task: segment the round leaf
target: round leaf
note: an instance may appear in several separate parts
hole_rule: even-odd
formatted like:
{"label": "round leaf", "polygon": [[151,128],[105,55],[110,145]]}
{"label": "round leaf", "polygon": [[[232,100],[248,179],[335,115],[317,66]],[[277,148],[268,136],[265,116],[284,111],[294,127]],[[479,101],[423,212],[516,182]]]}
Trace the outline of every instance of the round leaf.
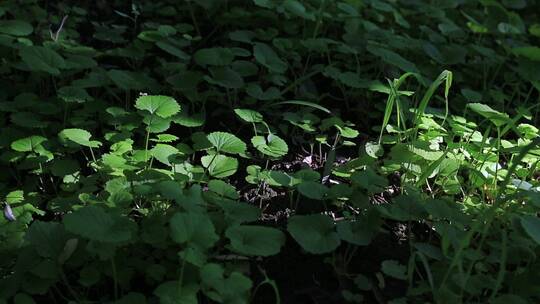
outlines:
{"label": "round leaf", "polygon": [[136,101],[135,107],[140,110],[144,110],[150,112],[150,114],[158,116],[162,118],[167,118],[176,114],[181,110],[180,106],[174,98],[166,96],[158,95],[146,95],[138,98]]}
{"label": "round leaf", "polygon": [[234,135],[229,133],[223,132],[214,132],[207,135],[208,140],[219,152],[223,152],[240,154],[244,154],[247,148],[245,143],[240,139]]}
{"label": "round leaf", "polygon": [[251,226],[245,225],[243,226],[235,226],[230,228],[226,231],[226,235],[231,241],[231,248],[238,253],[246,255],[265,256],[275,255],[275,254],[279,253],[281,246],[283,246],[285,242],[285,235],[279,230],[274,228],[258,226]]}
{"label": "round leaf", "polygon": [[339,246],[340,242],[338,235],[335,231],[333,221],[327,216],[320,214],[314,214],[312,215],[297,215],[290,218],[288,224],[287,230],[291,233],[292,237],[307,251],[314,254],[321,254],[330,252],[334,250]]}

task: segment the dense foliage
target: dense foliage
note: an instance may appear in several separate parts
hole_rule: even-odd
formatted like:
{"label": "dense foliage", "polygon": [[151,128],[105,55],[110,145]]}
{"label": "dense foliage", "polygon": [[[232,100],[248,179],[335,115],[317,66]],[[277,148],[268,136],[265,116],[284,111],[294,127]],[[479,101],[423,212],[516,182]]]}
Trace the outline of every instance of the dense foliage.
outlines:
{"label": "dense foliage", "polygon": [[434,1],[332,0],[62,1],[6,0],[0,1],[0,197],[4,214],[0,221],[0,303],[441,303],[540,303],[540,218],[539,168],[540,4],[533,0],[438,0]]}

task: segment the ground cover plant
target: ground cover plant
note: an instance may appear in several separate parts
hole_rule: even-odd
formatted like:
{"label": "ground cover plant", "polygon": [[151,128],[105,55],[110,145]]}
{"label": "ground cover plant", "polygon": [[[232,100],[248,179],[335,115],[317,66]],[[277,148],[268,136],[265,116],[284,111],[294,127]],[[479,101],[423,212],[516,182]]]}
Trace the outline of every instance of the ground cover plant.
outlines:
{"label": "ground cover plant", "polygon": [[538,303],[540,299],[540,218],[539,170],[540,4],[533,0],[477,1],[442,0],[432,1],[331,0],[66,1],[8,0],[0,1],[0,198],[4,215],[0,219],[0,303]]}

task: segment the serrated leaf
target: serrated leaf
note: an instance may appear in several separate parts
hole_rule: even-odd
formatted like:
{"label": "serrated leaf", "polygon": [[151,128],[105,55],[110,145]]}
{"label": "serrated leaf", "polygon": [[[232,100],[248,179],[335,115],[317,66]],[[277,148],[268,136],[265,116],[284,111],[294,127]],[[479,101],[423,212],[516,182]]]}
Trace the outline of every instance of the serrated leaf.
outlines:
{"label": "serrated leaf", "polygon": [[224,132],[214,132],[207,135],[208,140],[219,152],[223,152],[237,154],[245,154],[247,148],[245,143],[240,139],[234,135],[230,133]]}
{"label": "serrated leaf", "polygon": [[83,146],[92,147],[99,147],[102,143],[98,141],[90,141],[91,134],[87,131],[82,129],[76,129],[72,128],[74,129],[65,129],[59,133],[60,138],[65,138],[78,144]]}
{"label": "serrated leaf", "polygon": [[147,111],[151,114],[157,116],[161,118],[167,118],[172,116],[180,112],[181,108],[175,99],[171,97],[159,95],[144,95],[146,96],[141,96],[136,100],[135,107],[140,110]]}
{"label": "serrated leaf", "polygon": [[284,156],[288,153],[288,148],[287,144],[284,140],[277,136],[272,134],[269,138],[269,140],[263,136],[256,136],[252,137],[251,142],[254,147],[262,153],[268,156],[276,158]]}
{"label": "serrated leaf", "polygon": [[223,155],[215,154],[217,155],[207,155],[202,157],[201,160],[202,165],[206,168],[211,176],[218,178],[222,178],[227,177],[232,175],[237,172],[238,166],[238,161],[236,158],[230,157]]}
{"label": "serrated leaf", "polygon": [[238,117],[239,117],[243,120],[250,123],[258,123],[263,122],[263,118],[262,114],[256,111],[248,109],[235,109],[234,111]]}

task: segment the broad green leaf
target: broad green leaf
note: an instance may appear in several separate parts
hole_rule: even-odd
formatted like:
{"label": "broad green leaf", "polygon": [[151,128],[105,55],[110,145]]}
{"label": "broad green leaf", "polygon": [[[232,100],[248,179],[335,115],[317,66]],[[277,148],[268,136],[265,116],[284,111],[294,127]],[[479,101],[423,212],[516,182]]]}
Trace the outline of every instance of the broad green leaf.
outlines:
{"label": "broad green leaf", "polygon": [[239,195],[234,187],[228,183],[225,182],[221,180],[211,180],[208,184],[208,189],[213,192],[223,197],[229,198],[235,200],[239,198]]}
{"label": "broad green leaf", "polygon": [[385,48],[377,47],[372,45],[368,45],[367,50],[374,55],[381,58],[382,60],[391,65],[393,65],[401,69],[402,71],[407,72],[418,73],[420,72],[414,63],[407,60],[400,55],[392,51]]}
{"label": "broad green leaf", "polygon": [[512,49],[512,52],[517,55],[522,56],[528,59],[535,61],[540,61],[540,47],[530,46],[526,46],[528,47],[517,47]]}
{"label": "broad green leaf", "polygon": [[26,46],[21,48],[19,53],[22,59],[27,65],[31,71],[35,71],[46,72],[53,75],[58,76],[60,73],[60,69],[64,68],[65,62],[63,58],[57,53],[52,49],[41,46]]}
{"label": "broad green leaf", "polygon": [[378,231],[373,228],[377,227],[372,227],[366,216],[357,221],[342,221],[338,222],[337,227],[337,232],[340,238],[343,240],[358,246],[367,246],[371,241]]}
{"label": "broad green leaf", "polygon": [[313,214],[311,215],[296,215],[289,218],[287,229],[295,240],[307,251],[314,254],[321,254],[330,252],[336,249],[340,243],[340,239],[337,233],[336,233],[333,221],[328,216],[320,214]]}
{"label": "broad green leaf", "polygon": [[60,138],[64,138],[74,142],[80,145],[90,147],[99,147],[102,143],[98,141],[90,141],[91,134],[87,131],[82,129],[65,129],[59,133]]}
{"label": "broad green leaf", "polygon": [[115,85],[122,89],[127,91],[130,90],[142,90],[146,88],[150,84],[145,82],[145,76],[143,73],[142,75],[135,72],[124,70],[109,70],[106,74]]}
{"label": "broad green leaf", "polygon": [[305,181],[298,184],[297,188],[300,193],[305,196],[311,199],[320,200],[326,199],[325,198],[329,191],[327,187],[318,182],[312,181]]}
{"label": "broad green leaf", "polygon": [[540,244],[540,219],[536,216],[530,216],[526,215],[528,216],[522,216],[520,219],[521,224],[523,228],[530,237],[538,244]]}
{"label": "broad green leaf", "polygon": [[383,273],[389,276],[397,279],[404,280],[408,277],[407,276],[406,274],[407,270],[406,266],[402,265],[398,262],[394,260],[386,260],[382,262],[382,269],[381,269]]}
{"label": "broad green leaf", "polygon": [[190,116],[187,113],[181,112],[174,117],[172,121],[186,127],[191,127],[191,128],[203,126],[205,122],[205,118],[204,113],[196,113]]}
{"label": "broad green leaf", "polygon": [[204,66],[208,65],[219,66],[225,66],[231,64],[234,58],[234,53],[228,48],[216,47],[218,48],[211,48],[201,49],[197,51],[194,55],[194,59],[197,64]]}
{"label": "broad green leaf", "polygon": [[252,137],[251,142],[254,147],[259,151],[264,154],[271,157],[278,158],[283,156],[288,153],[288,148],[287,144],[284,140],[274,134],[270,134],[266,137],[262,136],[256,136]]}
{"label": "broad green leaf", "polygon": [[0,20],[0,33],[2,33],[15,36],[25,36],[29,35],[33,32],[33,28],[31,24],[25,21],[21,20]]}
{"label": "broad green leaf", "polygon": [[58,96],[66,102],[70,102],[83,103],[87,101],[89,101],[93,99],[87,92],[84,88],[77,87],[71,86],[66,86],[59,88],[57,92]]}
{"label": "broad green leaf", "polygon": [[281,246],[283,246],[285,242],[285,235],[278,229],[268,227],[243,225],[241,226],[234,226],[228,229],[225,234],[231,241],[231,248],[238,253],[246,255],[265,256],[275,255],[275,254],[279,253]]}
{"label": "broad green leaf", "polygon": [[197,295],[199,291],[199,287],[194,284],[185,285],[187,284],[182,284],[178,281],[168,281],[163,283],[162,283],[154,290],[153,294],[159,298],[159,303],[164,304],[198,304]]}
{"label": "broad green leaf", "polygon": [[234,135],[230,133],[224,132],[214,132],[207,135],[208,140],[219,152],[223,152],[237,154],[245,154],[247,148],[245,143],[240,139]]}
{"label": "broad green leaf", "polygon": [[52,222],[34,221],[28,230],[25,236],[27,242],[33,246],[41,257],[48,258],[55,258],[59,256],[63,250],[66,238],[64,227],[60,223]]}
{"label": "broad green leaf", "polygon": [[157,144],[151,151],[153,157],[163,164],[170,166],[171,164],[171,157],[179,153],[178,149],[172,146],[165,144]]}
{"label": "broad green leaf", "polygon": [[228,89],[241,89],[244,85],[244,81],[240,74],[230,68],[226,67],[215,67],[210,69],[211,77],[207,76],[202,77],[207,81],[212,84],[218,85]]}
{"label": "broad green leaf", "polygon": [[238,117],[239,117],[243,120],[250,123],[258,123],[263,122],[263,118],[262,114],[256,111],[248,109],[235,109],[234,111]]}
{"label": "broad green leaf", "polygon": [[202,157],[201,160],[202,165],[206,168],[211,176],[218,178],[222,178],[227,177],[232,175],[237,172],[238,166],[238,161],[236,158],[230,157],[223,155],[216,154],[214,155],[207,155]]}
{"label": "broad green leaf", "polygon": [[499,127],[504,125],[510,122],[510,119],[507,113],[502,113],[493,109],[489,106],[484,104],[478,103],[470,103],[466,105],[471,109],[471,110],[487,119],[492,122],[495,126]]}
{"label": "broad green leaf", "polygon": [[129,218],[118,215],[113,215],[108,213],[101,207],[90,205],[77,210],[64,216],[63,220],[66,230],[91,240],[109,243],[121,243],[129,241],[135,236],[137,227]]}
{"label": "broad green leaf", "polygon": [[287,65],[276,53],[271,47],[264,43],[256,43],[253,50],[255,58],[260,64],[268,68],[271,72],[278,73],[284,73],[287,69]]}
{"label": "broad green leaf", "polygon": [[47,140],[45,137],[39,136],[34,136],[36,135],[24,138],[15,141],[11,143],[11,148],[16,151],[21,152],[33,152],[40,146]]}
{"label": "broad green leaf", "polygon": [[149,112],[150,114],[155,115],[161,118],[167,118],[172,116],[176,114],[181,110],[180,106],[174,98],[166,96],[158,95],[144,95],[146,96],[141,96],[136,100],[135,107],[140,110],[144,110]]}
{"label": "broad green leaf", "polygon": [[178,212],[171,218],[170,222],[171,236],[174,241],[180,244],[184,244],[195,245],[202,249],[207,249],[213,246],[217,242],[219,238],[215,231],[213,223],[206,214],[193,212],[185,213]]}

